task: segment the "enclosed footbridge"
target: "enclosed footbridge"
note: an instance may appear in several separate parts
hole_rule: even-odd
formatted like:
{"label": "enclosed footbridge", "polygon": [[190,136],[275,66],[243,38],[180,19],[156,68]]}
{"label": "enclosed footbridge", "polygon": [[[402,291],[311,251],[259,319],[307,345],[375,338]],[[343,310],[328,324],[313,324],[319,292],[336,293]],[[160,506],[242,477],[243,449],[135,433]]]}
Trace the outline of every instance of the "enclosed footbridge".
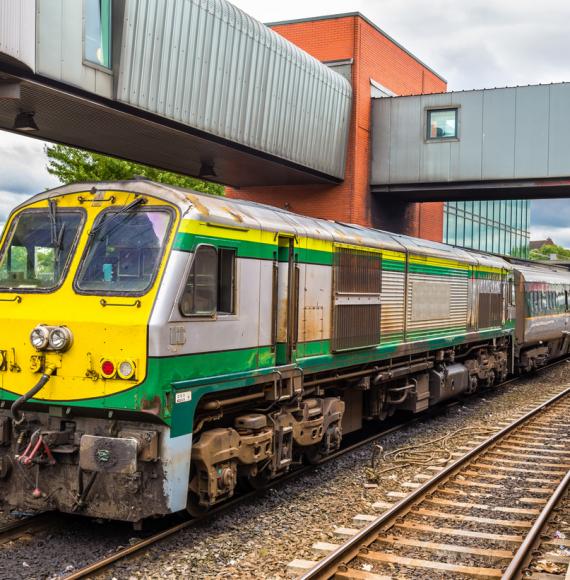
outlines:
{"label": "enclosed footbridge", "polygon": [[34,137],[84,148],[235,186],[340,182],[344,176],[348,129],[351,115],[352,88],[345,78],[226,1],[222,0],[4,0],[0,2],[0,129],[26,131]]}
{"label": "enclosed footbridge", "polygon": [[570,83],[551,84],[396,97],[377,98],[373,102],[373,135],[371,181],[372,194],[383,200],[396,200],[400,202],[453,200],[543,198],[570,197]]}

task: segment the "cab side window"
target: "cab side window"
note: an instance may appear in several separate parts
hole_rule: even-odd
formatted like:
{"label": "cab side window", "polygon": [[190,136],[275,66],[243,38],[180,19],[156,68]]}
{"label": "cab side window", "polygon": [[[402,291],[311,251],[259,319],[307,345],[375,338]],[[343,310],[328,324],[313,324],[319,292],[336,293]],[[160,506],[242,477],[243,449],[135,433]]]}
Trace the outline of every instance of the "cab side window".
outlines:
{"label": "cab side window", "polygon": [[227,314],[235,314],[235,308],[234,300],[235,294],[235,273],[236,253],[234,249],[220,248],[218,251],[218,276],[217,285],[218,289],[217,306],[217,312]]}
{"label": "cab side window", "polygon": [[235,314],[235,291],[236,253],[234,249],[218,248],[208,245],[199,245],[196,250],[194,258],[179,305],[181,313],[185,316],[211,316],[217,313],[226,314]]}

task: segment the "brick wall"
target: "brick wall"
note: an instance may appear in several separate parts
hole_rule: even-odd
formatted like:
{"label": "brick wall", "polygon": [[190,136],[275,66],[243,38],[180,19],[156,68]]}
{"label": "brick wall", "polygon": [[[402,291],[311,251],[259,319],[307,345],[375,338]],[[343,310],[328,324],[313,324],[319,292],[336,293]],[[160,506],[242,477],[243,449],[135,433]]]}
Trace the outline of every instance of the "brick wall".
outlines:
{"label": "brick wall", "polygon": [[330,19],[296,22],[275,26],[274,30],[321,61],[352,59],[353,106],[349,137],[345,180],[338,185],[258,187],[237,190],[228,189],[228,196],[243,198],[282,207],[301,214],[370,226],[380,227],[438,241],[442,241],[443,203],[407,204],[401,207],[386,207],[372,199],[369,189],[369,162],[371,103],[370,94],[370,78],[399,95],[446,91],[446,85],[442,80],[387,38],[362,17],[353,14]]}

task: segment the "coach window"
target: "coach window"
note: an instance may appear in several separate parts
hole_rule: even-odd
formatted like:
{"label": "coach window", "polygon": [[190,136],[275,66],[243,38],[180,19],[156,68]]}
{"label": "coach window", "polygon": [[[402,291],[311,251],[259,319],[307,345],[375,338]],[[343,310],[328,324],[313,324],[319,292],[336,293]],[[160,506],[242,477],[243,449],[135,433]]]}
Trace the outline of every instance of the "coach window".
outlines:
{"label": "coach window", "polygon": [[111,69],[111,0],[84,0],[84,60],[107,69]]}
{"label": "coach window", "polygon": [[538,315],[540,312],[540,295],[538,291],[534,291],[532,292],[533,300],[533,315]]}
{"label": "coach window", "polygon": [[436,140],[457,139],[458,135],[457,128],[458,112],[458,108],[452,108],[448,109],[433,109],[427,111],[427,140]]}
{"label": "coach window", "polygon": [[562,290],[557,292],[557,311],[560,312],[564,312],[566,309],[566,296],[565,291]]}
{"label": "coach window", "polygon": [[185,316],[211,316],[217,313],[222,314],[235,314],[235,273],[236,253],[234,249],[218,248],[208,245],[201,245],[197,248],[180,303],[180,311]]}

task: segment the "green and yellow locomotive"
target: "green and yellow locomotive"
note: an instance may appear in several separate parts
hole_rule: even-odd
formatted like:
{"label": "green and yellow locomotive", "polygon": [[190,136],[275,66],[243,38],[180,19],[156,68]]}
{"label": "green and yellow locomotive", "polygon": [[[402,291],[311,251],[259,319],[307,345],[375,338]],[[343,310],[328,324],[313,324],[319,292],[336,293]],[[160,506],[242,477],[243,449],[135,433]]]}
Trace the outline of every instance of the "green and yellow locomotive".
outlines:
{"label": "green and yellow locomotive", "polygon": [[[553,339],[556,349],[540,338],[529,347],[515,337],[515,319],[518,289],[525,294],[524,273],[515,280],[515,267],[503,259],[356,226],[309,218],[263,205],[203,195],[141,180],[124,182],[79,184],[41,193],[13,211],[3,235],[0,262],[0,495],[9,504],[20,508],[49,509],[131,521],[183,510],[202,511],[232,496],[240,478],[256,486],[278,477],[300,461],[313,461],[339,448],[343,434],[402,410],[417,413],[445,399],[495,384],[521,365],[529,369],[569,350],[561,330]],[[565,303],[558,296],[559,316],[567,318],[570,277],[558,272]]]}

